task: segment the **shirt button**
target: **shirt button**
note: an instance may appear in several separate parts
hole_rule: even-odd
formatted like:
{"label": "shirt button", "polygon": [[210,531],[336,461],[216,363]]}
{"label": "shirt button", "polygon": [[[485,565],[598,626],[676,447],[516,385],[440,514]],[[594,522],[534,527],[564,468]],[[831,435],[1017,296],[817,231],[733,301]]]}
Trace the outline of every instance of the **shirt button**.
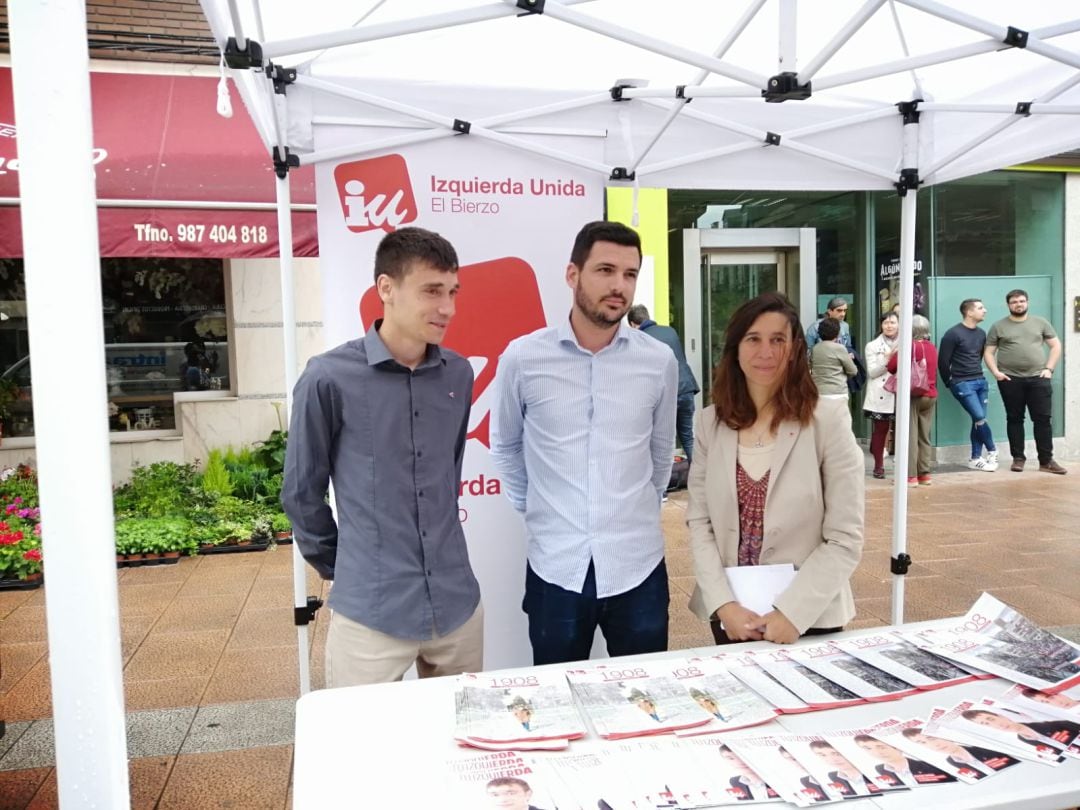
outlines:
{"label": "shirt button", "polygon": [[421,490],[419,491],[418,492],[418,497],[423,497],[423,491]]}
{"label": "shirt button", "polygon": [[432,572],[430,569],[426,571],[426,575],[427,577],[431,577],[432,576]]}
{"label": "shirt button", "polygon": [[414,413],[414,417],[418,417],[420,414],[419,410],[415,410]]}
{"label": "shirt button", "polygon": [[421,536],[426,538],[427,537],[427,533],[425,529],[421,532]]}
{"label": "shirt button", "polygon": [[423,456],[421,455],[423,455],[422,451],[417,451],[416,455],[417,455],[418,458]]}

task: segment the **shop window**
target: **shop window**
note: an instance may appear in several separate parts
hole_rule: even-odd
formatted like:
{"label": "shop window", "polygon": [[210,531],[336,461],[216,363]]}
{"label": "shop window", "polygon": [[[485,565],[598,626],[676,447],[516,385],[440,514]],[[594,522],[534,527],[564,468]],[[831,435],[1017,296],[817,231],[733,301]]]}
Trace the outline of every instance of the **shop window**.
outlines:
{"label": "shop window", "polygon": [[[211,259],[123,259],[101,259],[106,382],[110,431],[175,430],[176,418],[173,395],[182,391],[229,390],[230,378],[223,261]],[[23,265],[21,259],[0,259],[0,364],[3,379],[14,380],[20,393],[4,425],[5,436],[32,436],[34,432],[32,408],[33,387],[28,345]]]}

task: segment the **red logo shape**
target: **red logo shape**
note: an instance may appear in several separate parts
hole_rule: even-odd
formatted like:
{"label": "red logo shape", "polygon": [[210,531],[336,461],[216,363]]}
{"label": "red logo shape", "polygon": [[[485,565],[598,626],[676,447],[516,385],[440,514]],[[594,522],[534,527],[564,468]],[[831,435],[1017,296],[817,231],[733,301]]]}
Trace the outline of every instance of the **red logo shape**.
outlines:
{"label": "red logo shape", "polygon": [[[458,276],[462,288],[457,300],[456,312],[442,344],[467,358],[481,357],[486,361],[474,382],[472,403],[476,403],[494,379],[499,358],[511,340],[546,326],[542,302],[534,271],[528,263],[518,257],[507,257],[460,267]],[[375,320],[383,316],[383,305],[373,285],[362,296],[360,307],[361,318],[365,330],[372,328]],[[488,409],[477,423],[475,412],[472,419],[476,426],[468,433],[468,438],[475,438],[490,448],[489,433],[490,413]]]}
{"label": "red logo shape", "polygon": [[386,156],[340,164],[333,170],[346,228],[358,233],[378,229],[388,232],[417,219],[418,211],[406,162],[399,153]]}

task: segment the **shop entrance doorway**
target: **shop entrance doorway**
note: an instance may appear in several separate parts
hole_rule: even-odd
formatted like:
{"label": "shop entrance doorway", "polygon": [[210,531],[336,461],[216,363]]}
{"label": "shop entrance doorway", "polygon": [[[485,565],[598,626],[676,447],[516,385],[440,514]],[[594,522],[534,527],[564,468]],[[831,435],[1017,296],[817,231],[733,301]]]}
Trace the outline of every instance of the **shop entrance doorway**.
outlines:
{"label": "shop entrance doorway", "polygon": [[683,231],[685,340],[688,361],[701,382],[700,404],[708,404],[712,380],[712,371],[722,351],[725,332],[731,315],[739,305],[763,292],[778,291],[785,293],[798,306],[804,325],[815,319],[816,273],[815,232],[812,228],[787,229],[690,229]]}

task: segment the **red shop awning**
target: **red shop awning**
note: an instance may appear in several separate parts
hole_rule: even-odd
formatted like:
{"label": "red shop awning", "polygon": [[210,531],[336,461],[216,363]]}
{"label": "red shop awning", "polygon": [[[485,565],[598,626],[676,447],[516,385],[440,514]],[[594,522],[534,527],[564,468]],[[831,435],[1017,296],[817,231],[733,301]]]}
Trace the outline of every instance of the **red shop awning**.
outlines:
{"label": "red shop awning", "polygon": [[[276,209],[264,205],[276,203],[274,172],[268,155],[235,88],[230,86],[234,116],[228,120],[216,114],[217,78],[150,74],[93,72],[91,78],[100,247],[102,257],[158,256],[169,257],[249,258],[278,256]],[[0,68],[0,200],[18,198],[17,124],[14,113],[10,68]],[[18,205],[0,205],[0,258],[23,255]],[[294,256],[318,256],[315,211],[292,211]],[[314,174],[311,166],[289,172],[292,203],[314,204]]]}

